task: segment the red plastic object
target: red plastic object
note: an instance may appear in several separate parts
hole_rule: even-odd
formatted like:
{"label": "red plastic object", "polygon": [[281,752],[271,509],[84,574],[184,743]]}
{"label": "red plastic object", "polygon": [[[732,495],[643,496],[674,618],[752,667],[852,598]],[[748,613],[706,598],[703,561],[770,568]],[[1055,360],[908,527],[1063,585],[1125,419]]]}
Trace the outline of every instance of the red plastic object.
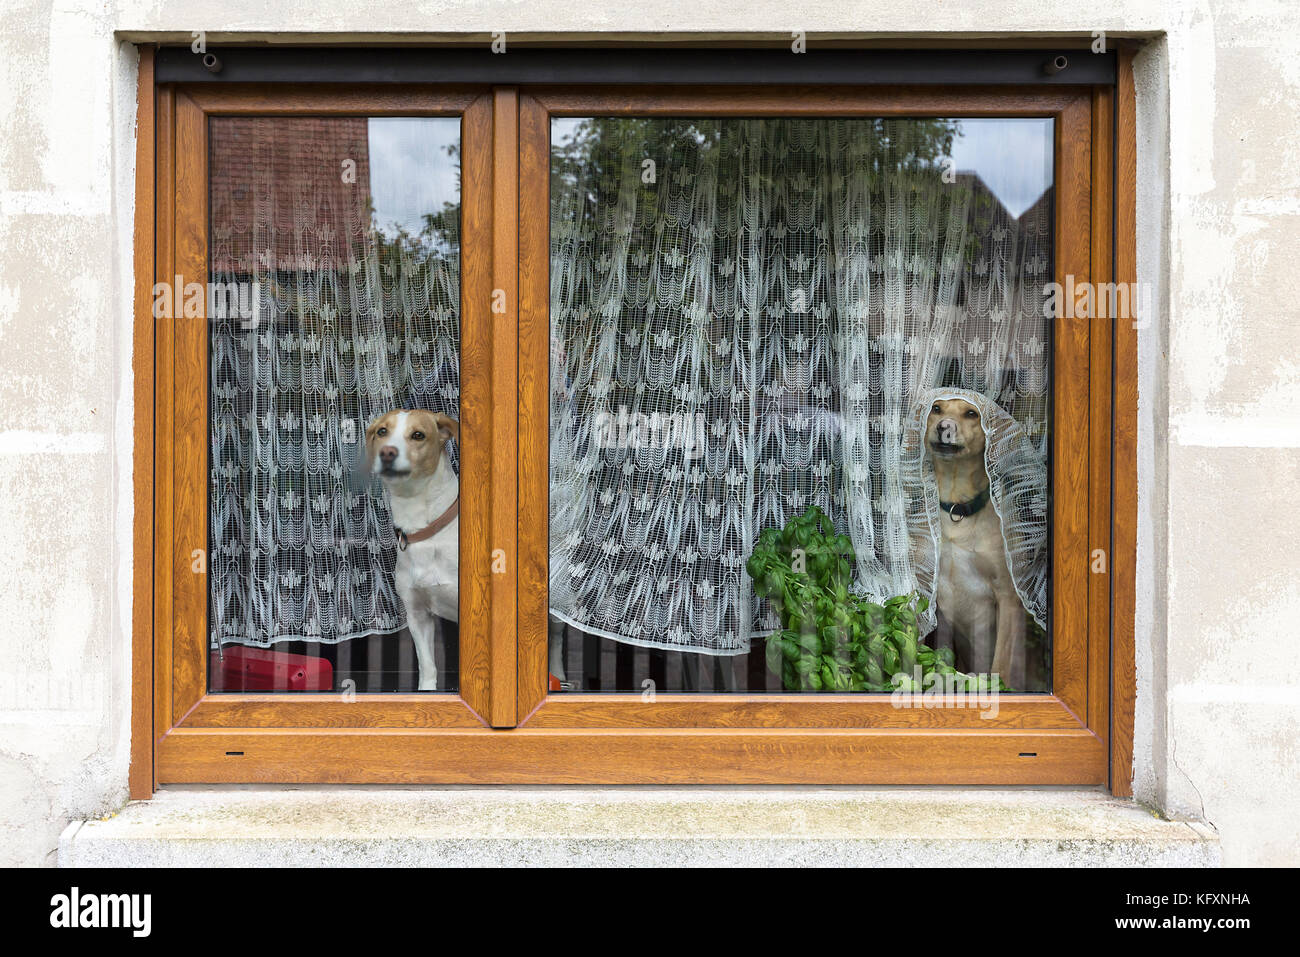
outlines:
{"label": "red plastic object", "polygon": [[221,653],[212,652],[210,658],[211,688],[215,691],[271,691],[316,692],[333,690],[333,666],[324,658],[228,644]]}

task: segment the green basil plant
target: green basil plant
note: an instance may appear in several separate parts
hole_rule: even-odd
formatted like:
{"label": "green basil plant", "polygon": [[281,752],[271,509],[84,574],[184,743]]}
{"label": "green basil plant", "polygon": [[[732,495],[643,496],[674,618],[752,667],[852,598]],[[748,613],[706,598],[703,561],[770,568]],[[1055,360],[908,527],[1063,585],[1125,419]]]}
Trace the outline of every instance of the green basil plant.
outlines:
{"label": "green basil plant", "polygon": [[922,691],[915,681],[918,665],[924,687],[931,673],[938,673],[953,690],[976,691],[990,689],[990,678],[957,672],[951,649],[933,649],[921,642],[917,618],[929,606],[926,598],[915,592],[893,596],[880,605],[849,590],[856,558],[849,536],[836,533],[829,517],[815,505],[789,521],[783,530],[764,529],[746,566],[757,594],[771,603],[783,627],[766,638],[766,659],[769,669],[780,675],[785,689],[795,691],[862,692]]}

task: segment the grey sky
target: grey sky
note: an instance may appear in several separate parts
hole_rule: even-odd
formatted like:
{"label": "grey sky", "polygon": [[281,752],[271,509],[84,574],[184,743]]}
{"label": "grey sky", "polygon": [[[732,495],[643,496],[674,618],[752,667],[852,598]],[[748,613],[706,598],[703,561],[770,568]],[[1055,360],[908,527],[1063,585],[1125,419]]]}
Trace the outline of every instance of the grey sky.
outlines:
{"label": "grey sky", "polygon": [[376,212],[377,226],[389,232],[394,224],[402,225],[413,234],[418,234],[423,226],[423,214],[441,211],[445,202],[458,203],[458,174],[459,156],[448,156],[447,147],[460,141],[460,119],[455,117],[393,117],[368,119],[368,132],[371,193]]}
{"label": "grey sky", "polygon": [[976,172],[1013,216],[1019,216],[1033,204],[1053,182],[1053,120],[1046,118],[983,118],[959,120],[961,135],[954,140],[952,155],[957,172]]}

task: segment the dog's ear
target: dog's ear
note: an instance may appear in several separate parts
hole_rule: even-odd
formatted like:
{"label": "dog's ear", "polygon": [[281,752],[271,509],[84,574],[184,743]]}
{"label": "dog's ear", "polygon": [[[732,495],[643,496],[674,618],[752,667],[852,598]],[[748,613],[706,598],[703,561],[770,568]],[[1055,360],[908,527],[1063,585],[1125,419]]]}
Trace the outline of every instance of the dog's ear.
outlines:
{"label": "dog's ear", "polygon": [[459,422],[442,413],[435,413],[434,417],[437,424],[437,428],[439,435],[443,442],[454,439],[459,442]]}

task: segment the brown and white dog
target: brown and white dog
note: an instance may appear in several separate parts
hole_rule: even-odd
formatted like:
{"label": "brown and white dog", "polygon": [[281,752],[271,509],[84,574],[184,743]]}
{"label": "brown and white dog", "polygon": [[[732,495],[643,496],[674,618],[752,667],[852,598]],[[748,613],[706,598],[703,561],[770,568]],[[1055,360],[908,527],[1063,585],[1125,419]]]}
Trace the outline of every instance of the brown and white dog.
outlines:
{"label": "brown and white dog", "polygon": [[1000,517],[990,502],[989,476],[985,467],[986,438],[978,408],[961,398],[940,399],[933,403],[926,419],[925,444],[930,454],[942,513],[939,518],[942,536],[935,593],[939,619],[936,645],[953,647],[959,669],[980,673],[996,673],[1014,690],[1025,690],[1027,617],[1007,562]]}
{"label": "brown and white dog", "polygon": [[406,609],[408,628],[415,643],[419,672],[419,690],[437,690],[434,641],[437,630],[435,618],[458,622],[458,482],[443,448],[448,439],[459,438],[459,422],[443,414],[425,410],[392,410],[379,415],[365,428],[367,471],[381,478],[388,493],[398,549],[395,571],[395,587]]}

